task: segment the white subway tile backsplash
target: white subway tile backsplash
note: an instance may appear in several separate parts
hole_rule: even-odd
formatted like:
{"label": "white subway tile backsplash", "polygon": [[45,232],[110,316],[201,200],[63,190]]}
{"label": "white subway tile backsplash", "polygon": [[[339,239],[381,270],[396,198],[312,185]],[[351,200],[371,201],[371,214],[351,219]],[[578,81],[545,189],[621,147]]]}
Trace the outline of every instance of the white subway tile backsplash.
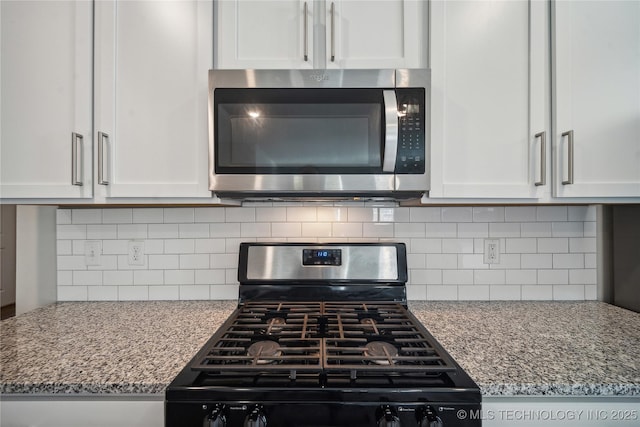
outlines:
{"label": "white subway tile backsplash", "polygon": [[56,224],[59,225],[71,224],[71,220],[72,210],[70,209],[58,209],[56,212]]}
{"label": "white subway tile backsplash", "polygon": [[117,227],[117,233],[118,239],[144,239],[148,237],[148,228],[147,224],[119,224]]}
{"label": "white subway tile backsplash", "polygon": [[472,217],[474,222],[505,222],[505,207],[473,207],[472,213]]}
{"label": "white subway tile backsplash", "polygon": [[180,300],[179,286],[148,286],[149,300]]}
{"label": "white subway tile backsplash", "polygon": [[538,270],[538,284],[559,285],[568,285],[568,270],[552,269],[547,270]]}
{"label": "white subway tile backsplash", "polygon": [[130,301],[149,300],[149,293],[148,286],[119,286],[118,289],[118,300],[123,301]]}
{"label": "white subway tile backsplash", "polygon": [[199,223],[225,222],[225,209],[217,208],[199,208],[195,209],[194,216],[194,222]]}
{"label": "white subway tile backsplash", "polygon": [[103,209],[102,214],[103,220],[103,224],[123,224],[132,223],[132,209],[128,208],[118,208],[116,209]]}
{"label": "white subway tile backsplash", "polygon": [[433,286],[428,286],[426,292],[427,290],[426,300],[458,300],[458,286],[445,286],[435,285]]}
{"label": "white subway tile backsplash", "polygon": [[489,231],[488,223],[459,223],[457,227],[457,237],[462,238],[483,238],[489,236]]}
{"label": "white subway tile backsplash", "polygon": [[209,286],[203,285],[192,285],[190,286],[180,286],[180,299],[184,301],[185,300],[194,300],[209,299]]}
{"label": "white subway tile backsplash", "polygon": [[164,284],[164,270],[139,270],[133,272],[133,285],[160,285]]}
{"label": "white subway tile backsplash", "polygon": [[462,285],[458,287],[458,299],[462,301],[467,300],[490,300],[490,287],[487,285]]}
{"label": "white subway tile backsplash", "polygon": [[442,222],[448,223],[449,222],[461,223],[464,222],[471,222],[473,219],[473,207],[443,207],[441,214]]}
{"label": "white subway tile backsplash", "polygon": [[538,206],[536,216],[537,221],[541,222],[556,221],[567,221],[568,217],[568,211],[567,206]]}
{"label": "white subway tile backsplash", "polygon": [[145,223],[149,224],[158,223],[164,223],[164,209],[160,208],[133,208],[132,211],[132,223]]}
{"label": "white subway tile backsplash", "polygon": [[540,300],[553,300],[553,286],[549,285],[522,285],[521,290],[522,300],[527,300],[531,301]]}
{"label": "white subway tile backsplash", "polygon": [[553,285],[553,300],[585,300],[585,287],[582,285]]}
{"label": "white subway tile backsplash", "polygon": [[169,285],[192,285],[195,283],[195,279],[194,270],[181,270],[164,270],[164,284]]}
{"label": "white subway tile backsplash", "polygon": [[410,239],[409,251],[412,253],[443,253],[442,247],[443,241],[442,239],[430,239],[417,238],[413,239]]}
{"label": "white subway tile backsplash", "polygon": [[457,224],[453,223],[425,223],[425,236],[428,238],[458,238],[457,229]]}
{"label": "white subway tile backsplash", "polygon": [[87,288],[87,299],[90,301],[113,301],[118,300],[118,286],[93,286]]}
{"label": "white subway tile backsplash", "polygon": [[101,239],[99,240],[108,239],[117,239],[117,225],[106,225],[100,224],[98,225],[87,225],[87,239]]}
{"label": "white subway tile backsplash", "polygon": [[225,208],[226,212],[226,216],[225,218],[226,222],[249,222],[251,223],[256,221],[256,208],[249,208],[235,207],[233,208]]}
{"label": "white subway tile backsplash", "polygon": [[72,213],[72,224],[98,224],[102,223],[102,209],[74,209]]}
{"label": "white subway tile backsplash", "polygon": [[180,254],[179,257],[179,269],[208,269],[210,266],[210,261],[209,263],[210,255],[208,254]]}
{"label": "white subway tile backsplash", "polygon": [[567,268],[580,269],[584,268],[584,254],[553,254],[553,268],[556,269],[557,268],[562,269]]}
{"label": "white subway tile backsplash", "polygon": [[521,223],[521,237],[551,237],[552,235],[551,223],[539,222],[541,223]]}
{"label": "white subway tile backsplash", "polygon": [[489,223],[489,237],[494,238],[508,237],[512,238],[516,238],[521,236],[521,229],[519,223],[501,223]]}
{"label": "white subway tile backsplash", "polygon": [[363,235],[372,238],[392,238],[394,235],[394,225],[391,223],[363,223]]}
{"label": "white subway tile backsplash", "polygon": [[413,208],[409,208],[409,218],[410,222],[422,222],[437,223],[441,222],[441,208],[433,207],[415,207]]}
{"label": "white subway tile backsplash", "polygon": [[179,224],[179,238],[206,238],[210,237],[210,228],[208,224],[204,223],[199,223],[195,224]]}
{"label": "white subway tile backsplash", "polygon": [[[590,206],[399,207],[388,203],[347,202],[343,203],[258,202],[242,207],[59,209],[57,215],[58,242],[57,247],[59,300],[217,299],[238,297],[237,266],[240,242],[263,241],[317,242],[340,241],[385,241],[404,242],[407,246],[409,277],[407,292],[410,299],[469,299],[474,300],[593,299],[597,297],[597,265],[596,208]],[[484,265],[484,242],[485,238],[498,238],[500,245],[500,263]],[[128,245],[130,240],[144,240],[144,266],[128,265]],[[101,265],[85,266],[84,244],[91,239],[102,246]]]}
{"label": "white subway tile backsplash", "polygon": [[479,285],[502,285],[506,284],[506,275],[504,270],[474,270],[474,284]]}
{"label": "white subway tile backsplash", "polygon": [[148,258],[149,269],[153,270],[179,269],[180,259],[179,255],[165,255],[149,255]]}
{"label": "white subway tile backsplash", "polygon": [[526,269],[549,269],[553,268],[553,261],[552,254],[521,254],[521,268]]}
{"label": "white subway tile backsplash", "polygon": [[152,239],[173,238],[179,238],[179,224],[148,224],[148,237]]}
{"label": "white subway tile backsplash", "polygon": [[164,208],[164,223],[193,223],[195,220],[195,213],[194,208]]}
{"label": "white subway tile backsplash", "polygon": [[489,294],[490,292],[490,300],[494,301],[509,300],[521,300],[521,287],[516,285],[490,285]]}
{"label": "white subway tile backsplash", "polygon": [[239,223],[210,223],[209,226],[209,231],[210,237],[215,238],[223,238],[240,237],[241,233],[241,228]]}
{"label": "white subway tile backsplash", "polygon": [[81,225],[76,224],[74,225],[57,225],[57,239],[87,239],[87,226],[83,224]]}
{"label": "white subway tile backsplash", "polygon": [[441,244],[442,253],[457,253],[459,254],[474,253],[474,240],[470,238],[463,239],[441,239],[442,245]]}
{"label": "white subway tile backsplash", "polygon": [[526,206],[522,207],[518,206],[513,207],[508,205],[505,209],[505,222],[536,222],[536,206]]}
{"label": "white subway tile backsplash", "polygon": [[164,253],[169,254],[187,254],[195,252],[195,239],[168,239],[164,241]]}
{"label": "white subway tile backsplash", "polygon": [[474,284],[474,270],[442,270],[442,284],[447,285],[470,285]]}
{"label": "white subway tile backsplash", "polygon": [[88,301],[88,290],[86,286],[60,286],[59,284],[57,291],[57,296],[59,301]]}
{"label": "white subway tile backsplash", "polygon": [[[104,271],[103,276],[103,285],[108,286],[115,287],[123,285],[133,285],[134,283],[133,279],[134,271]],[[117,291],[116,294],[117,297]]]}
{"label": "white subway tile backsplash", "polygon": [[553,222],[552,225],[552,237],[582,237],[584,234],[584,222]]}
{"label": "white subway tile backsplash", "polygon": [[537,242],[538,250],[539,253],[568,253],[568,238],[539,238]]}

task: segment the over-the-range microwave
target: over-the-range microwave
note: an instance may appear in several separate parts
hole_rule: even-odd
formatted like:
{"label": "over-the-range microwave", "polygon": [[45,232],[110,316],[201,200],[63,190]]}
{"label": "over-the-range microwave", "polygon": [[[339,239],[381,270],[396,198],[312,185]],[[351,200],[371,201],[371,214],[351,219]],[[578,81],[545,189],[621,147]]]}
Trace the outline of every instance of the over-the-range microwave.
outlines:
{"label": "over-the-range microwave", "polygon": [[423,196],[429,189],[429,134],[428,119],[430,72],[423,69],[387,69],[383,70],[209,70],[209,189],[220,197],[251,199],[274,198],[377,198],[405,199]]}

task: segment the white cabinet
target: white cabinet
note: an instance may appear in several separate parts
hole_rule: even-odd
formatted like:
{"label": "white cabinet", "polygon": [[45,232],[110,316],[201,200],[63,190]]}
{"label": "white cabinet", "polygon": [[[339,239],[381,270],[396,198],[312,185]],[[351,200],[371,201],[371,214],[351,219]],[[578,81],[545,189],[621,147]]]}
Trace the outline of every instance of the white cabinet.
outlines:
{"label": "white cabinet", "polygon": [[553,147],[554,197],[640,197],[640,0],[627,1],[556,1],[552,2],[553,58],[553,108],[554,114]]}
{"label": "white cabinet", "polygon": [[216,32],[215,67],[222,69],[248,69],[361,68],[420,68],[426,65],[427,2],[415,0],[265,0],[216,0],[215,18]]}
{"label": "white cabinet", "polygon": [[213,32],[211,1],[177,1],[158,2],[142,1],[96,1],[95,78],[95,134],[97,141],[95,155],[98,195],[110,198],[132,197],[143,198],[160,198],[211,197],[208,186],[207,77],[212,64]]}
{"label": "white cabinet", "polygon": [[539,198],[549,191],[546,169],[549,147],[543,147],[543,137],[549,144],[549,91],[548,6],[546,2],[488,0],[484,1],[431,1],[431,68],[432,72],[431,151],[432,180],[431,197],[458,198]]}
{"label": "white cabinet", "polygon": [[1,62],[0,197],[4,199],[21,198],[90,198],[93,193],[91,158],[92,154],[92,1],[3,1],[0,5],[2,56]]}

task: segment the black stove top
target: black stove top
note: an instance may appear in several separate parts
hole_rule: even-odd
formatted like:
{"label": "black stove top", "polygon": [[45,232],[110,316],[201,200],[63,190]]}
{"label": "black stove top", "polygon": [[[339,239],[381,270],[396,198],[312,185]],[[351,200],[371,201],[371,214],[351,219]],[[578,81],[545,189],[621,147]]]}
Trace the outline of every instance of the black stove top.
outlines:
{"label": "black stove top", "polygon": [[[239,274],[241,285],[239,306],[168,387],[166,394],[166,426],[173,426],[246,427],[263,426],[299,427],[356,426],[480,426],[480,420],[473,417],[460,418],[457,411],[480,414],[480,393],[478,387],[420,322],[407,309],[405,300],[396,301],[404,292],[406,277],[404,244],[241,244]],[[381,296],[375,300],[354,301],[352,296]],[[298,300],[306,292],[322,298],[308,301]],[[282,287],[296,290],[281,295]],[[286,261],[294,266],[272,265]],[[330,291],[322,294],[322,289],[331,287]]]}

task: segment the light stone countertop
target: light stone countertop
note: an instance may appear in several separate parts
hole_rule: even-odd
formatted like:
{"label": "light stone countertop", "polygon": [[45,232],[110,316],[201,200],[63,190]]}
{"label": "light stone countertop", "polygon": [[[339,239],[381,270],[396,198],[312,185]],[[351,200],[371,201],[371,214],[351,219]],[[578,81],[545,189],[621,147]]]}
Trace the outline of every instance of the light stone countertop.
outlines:
{"label": "light stone countertop", "polygon": [[[408,307],[479,385],[484,396],[554,395],[573,396],[640,396],[640,314],[597,302],[412,302]],[[163,394],[165,388],[236,307],[236,301],[151,301],[147,302],[71,302],[55,304],[0,322],[0,392],[7,394],[55,394],[78,395],[114,394]]]}

